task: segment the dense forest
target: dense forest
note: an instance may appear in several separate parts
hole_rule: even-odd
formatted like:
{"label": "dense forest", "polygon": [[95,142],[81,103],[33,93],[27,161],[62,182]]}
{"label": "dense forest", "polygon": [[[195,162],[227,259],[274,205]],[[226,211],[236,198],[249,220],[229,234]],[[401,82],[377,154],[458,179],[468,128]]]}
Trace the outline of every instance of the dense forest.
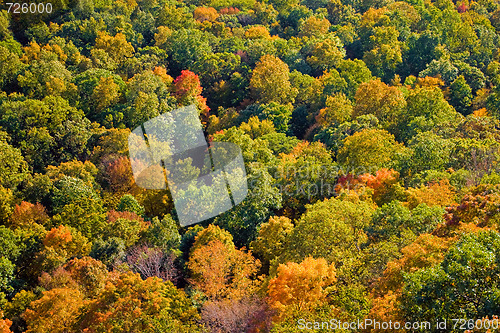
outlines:
{"label": "dense forest", "polygon": [[[302,332],[312,323],[333,324],[315,331],[335,331],[333,323],[373,320],[381,322],[431,322],[432,328],[413,326],[400,331],[464,331],[452,325],[451,319],[479,320],[465,329],[479,332],[500,313],[500,3],[496,0],[461,1],[439,0],[54,0],[35,13],[27,6],[3,4],[0,14],[0,333],[137,332]],[[218,216],[195,225],[181,228],[169,189],[143,189],[135,183],[129,158],[128,137],[132,130],[148,120],[187,105],[196,105],[207,142],[232,142],[241,148],[248,179],[248,194],[244,201]],[[341,332],[398,331],[381,327],[348,327]],[[438,330],[435,322],[449,320],[447,330]]]}

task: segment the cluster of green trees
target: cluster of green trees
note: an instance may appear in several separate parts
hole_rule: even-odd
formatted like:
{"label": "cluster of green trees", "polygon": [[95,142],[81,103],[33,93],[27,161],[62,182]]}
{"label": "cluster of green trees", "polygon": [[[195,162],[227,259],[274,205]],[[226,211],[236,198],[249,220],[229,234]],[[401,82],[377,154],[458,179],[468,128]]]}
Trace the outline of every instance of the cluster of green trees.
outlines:
{"label": "cluster of green trees", "polygon": [[[496,0],[461,1],[379,0],[56,0],[51,13],[37,14],[0,12],[0,332],[301,332],[296,320],[316,321],[370,319],[381,321],[435,321],[454,318],[491,318],[500,311],[500,151],[500,6]],[[146,190],[135,184],[128,156],[129,131],[156,116],[193,103],[197,107],[208,140],[231,142],[241,147],[248,177],[249,194],[241,204],[214,218],[186,229],[179,226],[169,190]]]}

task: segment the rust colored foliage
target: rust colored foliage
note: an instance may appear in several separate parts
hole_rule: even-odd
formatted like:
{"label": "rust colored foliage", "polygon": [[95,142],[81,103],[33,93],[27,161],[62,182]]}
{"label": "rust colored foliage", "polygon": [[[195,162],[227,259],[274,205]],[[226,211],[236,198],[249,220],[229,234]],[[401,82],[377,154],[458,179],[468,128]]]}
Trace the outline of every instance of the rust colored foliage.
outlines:
{"label": "rust colored foliage", "polygon": [[144,219],[135,213],[134,212],[122,211],[118,211],[112,210],[108,212],[107,218],[109,223],[115,223],[118,219],[122,218],[124,219],[138,221],[145,229],[151,223],[144,221]]}
{"label": "rust colored foliage", "polygon": [[73,238],[70,229],[62,225],[59,226],[59,227],[51,229],[47,234],[44,240],[43,241],[44,246],[49,247],[57,247],[61,246],[62,247],[71,242]]}
{"label": "rust colored foliage", "polygon": [[42,204],[38,203],[34,204],[24,201],[20,202],[22,203],[16,205],[13,213],[10,218],[11,226],[15,228],[18,227],[27,226],[31,224],[36,223],[41,225],[45,225],[49,219],[45,208]]}
{"label": "rust colored foliage", "polygon": [[[10,328],[12,324],[12,321],[8,319],[0,319],[0,333],[12,333],[12,330],[11,332]],[[4,313],[0,312],[0,318],[4,315],[2,314]]]}
{"label": "rust colored foliage", "polygon": [[84,257],[80,259],[74,258],[65,265],[58,268],[50,274],[43,272],[40,278],[40,285],[47,290],[58,288],[78,289],[83,294],[88,297],[97,295],[103,289],[108,272],[105,265],[101,262],[90,257]]}
{"label": "rust colored foliage", "polygon": [[388,202],[397,194],[399,187],[397,186],[399,182],[399,173],[393,169],[381,168],[383,169],[378,170],[375,175],[368,173],[362,174],[358,176],[349,173],[349,174],[339,177],[334,190],[338,193],[347,190],[353,190],[358,193],[362,194],[364,189],[371,189],[368,193],[372,192],[373,201],[379,205]]}
{"label": "rust colored foliage", "polygon": [[173,79],[169,74],[168,76],[167,72],[166,67],[158,66],[154,68],[153,73],[161,78],[164,83],[168,86],[172,85]]}
{"label": "rust colored foliage", "polygon": [[130,133],[130,129],[116,129],[112,128],[107,130],[98,137],[98,141],[96,145],[93,149],[91,156],[93,163],[98,164],[105,157],[111,155],[126,155],[128,151],[128,136]]}
{"label": "rust colored foliage", "polygon": [[129,193],[133,192],[132,190],[136,187],[133,175],[129,158],[125,156],[122,156],[117,158],[113,159],[106,163],[105,161],[106,176],[105,176],[111,190],[116,193]]}
{"label": "rust colored foliage", "polygon": [[490,226],[498,223],[500,208],[500,185],[489,185],[483,184],[471,189],[469,193],[465,194],[459,204],[447,208],[447,213],[445,216],[446,224],[452,226],[461,223],[472,223],[480,227]]}
{"label": "rust colored foliage", "polygon": [[378,204],[380,204],[389,201],[388,199],[394,195],[395,190],[395,185],[398,184],[399,178],[399,174],[396,170],[383,168],[376,172],[376,175],[368,174],[359,175],[359,179],[367,186],[374,190],[373,196],[373,200]]}
{"label": "rust colored foliage", "polygon": [[237,8],[233,7],[228,7],[220,9],[219,13],[222,15],[233,15],[238,13],[241,11]]}
{"label": "rust colored foliage", "polygon": [[362,182],[360,178],[350,173],[346,175],[344,175],[339,177],[335,189],[336,192],[340,192],[343,190],[354,190],[362,186]]}
{"label": "rust colored foliage", "polygon": [[131,212],[118,212],[113,210],[108,213],[108,224],[104,233],[108,237],[117,237],[123,239],[126,246],[131,246],[139,240],[141,232],[145,231],[150,225],[150,222],[146,222],[140,217],[136,214]]}
{"label": "rust colored foliage", "polygon": [[64,267],[71,275],[71,276],[78,284],[85,295],[93,296],[103,289],[108,272],[106,266],[101,262],[90,257],[84,257],[80,259],[76,258],[68,262]]}
{"label": "rust colored foliage", "polygon": [[51,229],[46,235],[43,241],[44,249],[39,255],[39,259],[43,259],[44,264],[43,265],[44,269],[52,269],[64,263],[69,259],[75,257],[81,257],[86,255],[90,252],[91,244],[86,237],[76,230],[70,227],[62,225]]}

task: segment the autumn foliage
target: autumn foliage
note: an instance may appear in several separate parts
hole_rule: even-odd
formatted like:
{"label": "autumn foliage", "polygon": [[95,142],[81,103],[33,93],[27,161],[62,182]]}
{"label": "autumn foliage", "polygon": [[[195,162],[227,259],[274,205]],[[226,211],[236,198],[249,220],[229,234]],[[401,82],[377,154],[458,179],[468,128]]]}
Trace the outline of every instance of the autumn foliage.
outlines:
{"label": "autumn foliage", "polygon": [[269,301],[272,308],[276,309],[281,314],[294,310],[303,311],[310,310],[325,301],[328,294],[328,288],[332,286],[336,280],[335,266],[331,264],[329,265],[324,258],[315,259],[308,257],[298,264],[293,262],[285,265],[279,265],[276,277],[270,280],[268,288]]}
{"label": "autumn foliage", "polygon": [[[498,1],[274,0],[222,0],[188,1],[125,0],[107,1],[52,1],[51,13],[24,13],[25,6],[4,6],[0,14],[0,333],[106,333],[110,332],[229,333],[301,333],[300,319],[323,324],[335,319],[348,323],[365,320],[412,322],[448,318],[487,319],[500,312],[500,163],[500,5]],[[227,157],[235,163],[242,157],[246,182],[234,182],[233,163],[218,165],[219,157],[209,153],[205,162],[214,164],[197,176],[193,170],[171,169],[165,158],[169,148],[152,148],[163,139],[161,127],[137,137],[140,130],[184,107],[194,107],[202,125],[198,138],[211,143],[233,143],[241,152]],[[220,180],[230,195],[225,212],[194,225],[182,225],[180,199],[167,188],[155,188],[177,172],[193,180],[186,193],[197,190],[208,199]],[[129,154],[139,142],[144,156],[132,162],[155,171],[156,179],[133,174]],[[193,210],[206,204],[187,197]],[[183,165],[197,162],[178,155]]]}

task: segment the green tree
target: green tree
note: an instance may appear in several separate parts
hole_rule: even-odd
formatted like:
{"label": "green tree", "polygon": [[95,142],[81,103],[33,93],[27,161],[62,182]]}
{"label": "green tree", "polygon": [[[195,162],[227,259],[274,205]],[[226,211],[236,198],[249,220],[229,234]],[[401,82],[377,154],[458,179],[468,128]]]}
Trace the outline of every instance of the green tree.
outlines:
{"label": "green tree", "polygon": [[269,102],[271,103],[263,104],[259,105],[258,110],[257,116],[261,121],[268,120],[272,122],[277,132],[284,133],[288,133],[289,124],[292,114],[292,104],[280,104],[276,102]]}
{"label": "green tree", "polygon": [[465,116],[472,112],[471,106],[472,107],[473,96],[471,87],[468,85],[463,75],[460,75],[457,79],[456,78],[450,86],[450,104],[455,107],[456,110]]}
{"label": "green tree", "polygon": [[439,76],[445,83],[450,84],[458,77],[459,70],[452,64],[450,60],[443,57],[438,60],[432,60],[427,66],[427,68],[419,73],[420,77],[432,76],[434,77]]}
{"label": "green tree", "polygon": [[129,194],[124,194],[121,198],[117,208],[118,211],[126,211],[135,213],[140,216],[144,214],[144,207],[139,204],[137,200],[133,196]]}
{"label": "green tree", "polygon": [[[94,119],[96,117],[95,108],[100,104],[102,106],[110,106],[109,101],[114,100],[117,86],[119,91],[125,90],[125,84],[121,78],[121,77],[105,69],[99,69],[91,68],[75,76],[73,81],[76,85],[78,89],[78,97],[75,103],[79,108],[83,110],[90,119]],[[109,89],[104,86],[104,82],[108,85],[112,85],[113,89],[108,93],[104,93],[103,88]],[[96,99],[99,94],[102,97]],[[101,85],[101,88],[97,88]]]}
{"label": "green tree", "polygon": [[215,224],[219,225],[230,232],[234,238],[235,245],[239,247],[245,246],[248,247],[249,243],[257,236],[257,227],[271,216],[272,210],[280,208],[282,203],[282,197],[279,189],[273,186],[275,181],[269,173],[264,167],[255,167],[250,169],[247,173],[249,187],[247,197],[239,204],[232,209],[218,216],[214,221]]}
{"label": "green tree", "polygon": [[98,198],[91,198],[83,196],[85,197],[76,197],[68,203],[61,207],[57,208],[58,214],[53,216],[51,223],[54,225],[64,224],[72,227],[81,232],[83,235],[92,240],[102,236],[106,227],[106,213],[102,201]]}
{"label": "green tree", "polygon": [[359,256],[362,245],[368,240],[364,230],[370,222],[371,216],[374,210],[373,204],[361,200],[355,196],[326,199],[307,206],[307,210],[296,223],[295,227],[287,238],[281,255],[278,259],[278,263],[285,263],[289,261],[300,262],[309,256],[320,258],[325,258],[328,262],[337,264],[346,263]]}
{"label": "green tree", "polygon": [[12,84],[17,74],[23,67],[18,55],[3,46],[0,46],[0,88],[4,89],[5,88]]}
{"label": "green tree", "polygon": [[181,244],[181,235],[179,234],[179,230],[177,222],[169,215],[165,215],[161,220],[156,217],[152,219],[151,224],[147,230],[142,234],[141,240],[150,245],[159,247],[168,252],[174,251],[178,251]]}
{"label": "green tree", "polygon": [[429,131],[420,133],[419,133],[410,140],[408,147],[412,149],[412,153],[409,159],[408,169],[414,174],[426,170],[438,170],[443,171],[449,163],[452,147],[453,149],[453,143],[449,140],[443,138],[435,133]]}
{"label": "green tree", "polygon": [[87,142],[92,134],[92,127],[89,120],[84,118],[83,112],[71,106],[68,101],[59,96],[49,96],[39,100],[30,99],[6,101],[0,105],[0,123],[10,134],[12,138],[12,143],[19,147],[26,161],[38,173],[48,165],[57,165],[63,162],[79,157],[85,152]]}
{"label": "green tree", "polygon": [[371,72],[363,61],[358,59],[353,60],[342,60],[337,69],[333,69],[323,75],[320,79],[324,85],[323,94],[332,95],[337,92],[342,92],[352,100],[360,84],[364,82],[367,82],[373,79]]}
{"label": "green tree", "polygon": [[373,34],[370,38],[371,50],[364,53],[363,60],[371,70],[373,74],[387,80],[392,78],[398,65],[402,63],[402,55],[400,43],[398,40],[399,32],[393,27],[375,27],[373,30]]}
{"label": "green tree", "polygon": [[170,61],[170,68],[172,69],[173,73],[180,74],[181,70],[185,70],[187,69],[191,70],[195,68],[195,64],[209,54],[212,53],[212,48],[210,42],[212,36],[195,29],[181,29],[179,30],[175,30],[168,38],[168,46],[167,51]]}
{"label": "green tree", "polygon": [[28,166],[20,150],[13,147],[7,142],[8,136],[6,132],[0,131],[0,154],[3,158],[0,162],[0,185],[6,188],[15,189],[20,182],[27,179]]}
{"label": "green tree", "polygon": [[399,121],[397,137],[401,140],[406,142],[418,133],[432,130],[438,126],[443,128],[456,126],[454,125],[460,121],[461,117],[446,101],[441,90],[436,87],[422,87],[411,90],[406,98],[407,103],[407,107]]}
{"label": "green tree", "polygon": [[55,183],[54,193],[52,197],[53,208],[55,212],[59,212],[63,209],[65,205],[73,203],[79,200],[88,199],[92,199],[96,200],[99,199],[98,195],[93,188],[80,179],[66,176],[61,179]]}
{"label": "green tree", "polygon": [[72,79],[72,73],[66,68],[64,64],[60,62],[54,53],[49,53],[45,51],[41,53],[40,59],[30,61],[29,65],[25,67],[24,71],[17,77],[18,85],[22,87],[26,95],[35,98],[42,98],[46,96],[58,96],[71,97],[75,89],[74,85],[71,83]]}
{"label": "green tree", "polygon": [[368,235],[377,241],[388,240],[392,237],[401,238],[411,230],[411,234],[417,236],[423,233],[427,233],[432,232],[437,225],[443,222],[444,209],[437,206],[431,207],[424,203],[421,204],[411,210],[405,206],[400,201],[394,200],[377,209],[373,215],[370,225],[367,229]]}
{"label": "green tree", "polygon": [[405,317],[411,320],[429,320],[459,318],[482,318],[498,311],[499,283],[498,265],[500,246],[500,237],[496,231],[485,231],[464,236],[456,245],[449,249],[441,263],[435,267],[421,270],[404,275],[405,285],[402,296],[402,306]]}

